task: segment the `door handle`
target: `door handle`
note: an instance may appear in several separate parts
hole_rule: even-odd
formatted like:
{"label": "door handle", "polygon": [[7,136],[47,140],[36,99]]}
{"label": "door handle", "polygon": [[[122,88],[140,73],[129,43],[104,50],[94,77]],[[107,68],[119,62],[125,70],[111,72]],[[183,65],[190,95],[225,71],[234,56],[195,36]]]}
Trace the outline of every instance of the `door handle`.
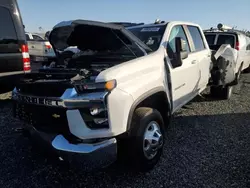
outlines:
{"label": "door handle", "polygon": [[197,60],[194,60],[190,63],[192,64],[196,64],[197,62]]}

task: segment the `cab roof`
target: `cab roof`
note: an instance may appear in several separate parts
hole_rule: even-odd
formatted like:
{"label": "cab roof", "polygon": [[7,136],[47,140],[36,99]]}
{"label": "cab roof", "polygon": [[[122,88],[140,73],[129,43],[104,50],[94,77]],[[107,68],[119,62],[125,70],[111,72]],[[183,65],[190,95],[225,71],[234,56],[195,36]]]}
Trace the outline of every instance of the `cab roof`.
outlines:
{"label": "cab roof", "polygon": [[184,25],[188,25],[200,27],[199,25],[191,22],[181,21],[173,21],[167,22],[163,21],[165,22],[156,23],[152,23],[140,25],[137,26],[127,27],[127,29],[137,28],[148,27],[163,26],[165,26],[169,24],[173,25],[177,25],[179,24]]}

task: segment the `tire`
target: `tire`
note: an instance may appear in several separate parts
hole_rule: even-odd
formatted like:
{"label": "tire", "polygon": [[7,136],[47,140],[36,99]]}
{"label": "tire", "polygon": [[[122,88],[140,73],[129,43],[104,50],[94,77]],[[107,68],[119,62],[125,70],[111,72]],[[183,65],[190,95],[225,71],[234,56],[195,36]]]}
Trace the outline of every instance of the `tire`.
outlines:
{"label": "tire", "polygon": [[214,87],[216,86],[211,86],[210,88],[210,92],[211,96],[217,98],[226,100],[230,98],[231,98],[233,89],[233,86],[229,86],[221,87],[223,86]]}
{"label": "tire", "polygon": [[[210,89],[210,93],[212,97],[218,98],[226,100],[231,98],[233,89],[233,88],[232,84],[231,86],[224,86],[226,87],[219,86],[215,87],[217,86],[211,86]],[[236,75],[235,85],[236,84],[238,84],[241,76],[243,64],[242,63]]]}
{"label": "tire", "polygon": [[122,158],[127,160],[131,165],[140,171],[148,171],[152,169],[159,161],[163,151],[164,141],[165,137],[164,124],[163,119],[161,115],[157,110],[151,108],[141,107],[136,109],[134,113],[132,121],[132,125],[130,135],[127,139],[118,141],[118,156],[122,157]]}
{"label": "tire", "polygon": [[248,68],[247,68],[242,72],[246,73],[250,73],[250,66],[249,64]]}

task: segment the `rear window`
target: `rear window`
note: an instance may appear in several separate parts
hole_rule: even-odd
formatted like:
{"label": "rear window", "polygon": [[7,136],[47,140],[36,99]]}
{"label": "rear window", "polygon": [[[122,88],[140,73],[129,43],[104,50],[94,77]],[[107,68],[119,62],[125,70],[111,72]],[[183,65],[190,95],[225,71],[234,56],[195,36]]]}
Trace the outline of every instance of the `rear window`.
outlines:
{"label": "rear window", "polygon": [[213,45],[216,37],[216,35],[209,34],[205,34],[206,39],[209,45]]}
{"label": "rear window", "polygon": [[220,34],[218,37],[216,44],[219,45],[226,44],[230,44],[233,49],[235,46],[235,36],[233,35],[228,35]]}
{"label": "rear window", "polygon": [[15,29],[11,15],[8,9],[0,6],[0,28],[1,26],[0,33],[0,45],[7,44],[16,44],[18,43],[16,31]]}

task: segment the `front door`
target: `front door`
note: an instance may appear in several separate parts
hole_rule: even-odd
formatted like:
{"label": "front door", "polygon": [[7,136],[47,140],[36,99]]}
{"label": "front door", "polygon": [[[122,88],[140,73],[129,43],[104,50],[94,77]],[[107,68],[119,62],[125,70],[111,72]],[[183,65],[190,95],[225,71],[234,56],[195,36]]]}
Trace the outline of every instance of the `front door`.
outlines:
{"label": "front door", "polygon": [[176,51],[175,50],[175,39],[176,37],[180,37],[186,41],[186,49],[189,53],[190,52],[190,45],[185,32],[182,25],[175,25],[171,30],[168,41],[167,50],[168,58],[166,58],[166,62],[168,67],[170,70],[171,87],[172,93],[173,107],[173,111],[177,110],[197,95],[199,87],[199,79],[200,77],[198,63],[199,63],[196,58],[195,54],[190,53],[189,54],[188,58],[184,59],[183,62],[182,66],[178,67],[175,66],[175,61],[173,57]]}

